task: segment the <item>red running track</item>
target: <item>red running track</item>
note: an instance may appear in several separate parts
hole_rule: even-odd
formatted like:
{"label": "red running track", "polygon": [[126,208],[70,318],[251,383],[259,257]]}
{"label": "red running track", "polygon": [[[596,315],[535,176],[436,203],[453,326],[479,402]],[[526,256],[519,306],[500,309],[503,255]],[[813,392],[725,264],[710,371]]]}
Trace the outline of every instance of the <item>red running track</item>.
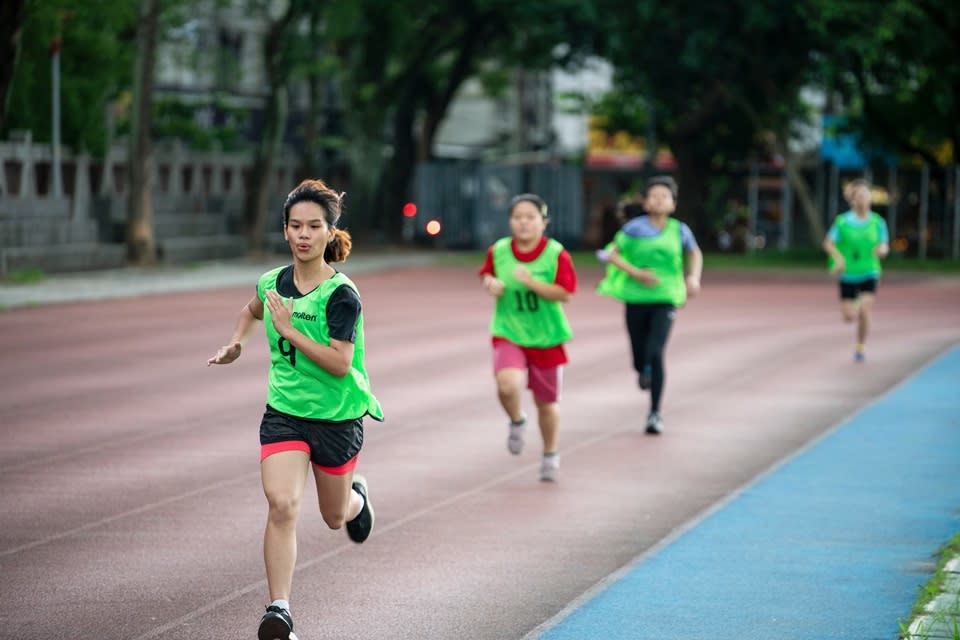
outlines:
{"label": "red running track", "polygon": [[[505,451],[505,419],[495,400],[487,326],[491,304],[470,268],[432,267],[356,275],[365,305],[370,375],[388,418],[384,424],[369,423],[360,468],[369,478],[378,527],[362,547],[326,527],[309,503],[301,522],[299,563],[292,602],[299,638],[429,639],[519,639],[597,582],[811,439],[884,391],[960,339],[960,278],[889,276],[881,288],[866,365],[851,362],[852,326],[841,324],[834,285],[815,275],[706,274],[703,293],[679,313],[667,354],[666,435],[656,439],[641,433],[648,400],[634,387],[620,305],[591,292],[600,270],[582,269],[581,290],[568,307],[575,334],[562,402],[560,483],[537,481],[539,449],[535,439],[520,458]],[[253,638],[267,596],[260,557],[266,507],[259,483],[257,430],[265,393],[267,355],[262,335],[253,339],[239,363],[211,369],[204,362],[228,338],[236,313],[252,293],[254,282],[245,288],[14,310],[0,313],[0,490],[0,639]]]}

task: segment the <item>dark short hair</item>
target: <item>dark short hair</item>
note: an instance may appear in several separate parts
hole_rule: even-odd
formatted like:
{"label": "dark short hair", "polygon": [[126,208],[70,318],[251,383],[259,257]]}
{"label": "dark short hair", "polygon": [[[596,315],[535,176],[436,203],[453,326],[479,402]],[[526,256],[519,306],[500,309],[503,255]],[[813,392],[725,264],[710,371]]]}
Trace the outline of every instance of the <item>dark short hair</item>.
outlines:
{"label": "dark short hair", "polygon": [[521,202],[527,201],[533,204],[540,212],[544,218],[548,218],[548,208],[546,202],[539,195],[531,193],[523,193],[513,197],[510,202],[508,211],[512,212],[515,206]]}
{"label": "dark short hair", "polygon": [[638,202],[630,201],[631,202],[622,203],[619,207],[620,215],[624,221],[632,219],[647,214],[642,204]]}
{"label": "dark short hair", "polygon": [[661,175],[659,176],[653,176],[647,180],[644,190],[644,198],[653,186],[663,186],[669,189],[676,201],[678,197],[678,185],[672,176],[668,175]]}

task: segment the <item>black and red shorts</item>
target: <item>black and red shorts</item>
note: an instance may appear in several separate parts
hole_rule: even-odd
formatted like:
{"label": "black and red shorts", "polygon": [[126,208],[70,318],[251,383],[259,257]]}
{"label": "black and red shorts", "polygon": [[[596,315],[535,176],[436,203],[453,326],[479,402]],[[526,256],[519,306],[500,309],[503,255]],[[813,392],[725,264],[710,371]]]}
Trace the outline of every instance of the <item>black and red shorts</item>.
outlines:
{"label": "black and red shorts", "polygon": [[267,405],[260,427],[261,462],[270,455],[281,452],[297,450],[307,452],[312,463],[325,472],[337,475],[348,473],[356,466],[358,455],[363,445],[363,418],[344,421],[330,421],[302,418],[282,413]]}

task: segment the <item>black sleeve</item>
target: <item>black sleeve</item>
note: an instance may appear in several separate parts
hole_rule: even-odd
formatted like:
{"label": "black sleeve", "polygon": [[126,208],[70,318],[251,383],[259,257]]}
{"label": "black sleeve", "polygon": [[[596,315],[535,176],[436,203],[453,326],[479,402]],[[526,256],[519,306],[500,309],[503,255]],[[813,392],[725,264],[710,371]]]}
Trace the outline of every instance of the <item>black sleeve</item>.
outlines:
{"label": "black sleeve", "polygon": [[343,283],[333,292],[327,302],[326,315],[331,339],[353,342],[355,341],[355,332],[357,320],[361,312],[361,304],[359,296],[353,288]]}

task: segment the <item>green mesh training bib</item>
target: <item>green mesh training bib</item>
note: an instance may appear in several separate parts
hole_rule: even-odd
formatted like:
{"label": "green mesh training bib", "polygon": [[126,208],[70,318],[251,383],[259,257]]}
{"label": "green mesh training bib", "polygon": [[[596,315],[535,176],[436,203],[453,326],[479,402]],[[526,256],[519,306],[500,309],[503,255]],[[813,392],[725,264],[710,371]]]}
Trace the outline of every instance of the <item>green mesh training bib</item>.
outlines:
{"label": "green mesh training bib", "polygon": [[504,283],[504,293],[497,299],[490,327],[491,335],[505,338],[518,346],[540,348],[556,346],[572,339],[572,331],[560,302],[548,300],[540,296],[516,279],[513,274],[515,268],[521,266],[526,267],[536,281],[554,284],[558,268],[558,259],[564,247],[558,242],[549,238],[543,252],[532,262],[520,262],[513,254],[510,237],[504,237],[493,244],[493,260],[496,277]]}
{"label": "green mesh training bib", "polygon": [[668,218],[662,232],[655,236],[642,238],[631,236],[620,230],[615,236],[612,244],[616,246],[621,257],[635,267],[650,269],[659,279],[658,284],[652,286],[642,283],[614,265],[608,263],[605,276],[598,285],[598,293],[629,303],[668,303],[680,308],[686,301],[686,288],[684,280],[683,251],[680,222],[672,218]]}
{"label": "green mesh training bib", "polygon": [[[274,329],[269,308],[264,304],[264,322],[271,358],[268,386],[267,403],[276,410],[297,417],[334,421],[352,420],[368,415],[378,420],[383,420],[382,408],[372,392],[364,363],[365,350],[362,311],[357,320],[353,358],[350,369],[344,377],[334,376],[298,351]],[[326,307],[331,294],[341,285],[347,285],[356,291],[356,287],[348,277],[338,272],[305,296],[293,299],[292,326],[314,341],[326,345],[330,344],[329,328],[327,324]],[[276,290],[278,275],[287,267],[280,267],[262,275],[257,284],[257,296],[264,302],[267,290]]]}
{"label": "green mesh training bib", "polygon": [[839,217],[836,222],[837,228],[837,238],[836,247],[843,257],[845,262],[845,267],[841,279],[853,281],[879,277],[882,271],[880,259],[875,255],[875,249],[880,243],[881,230],[883,223],[882,218],[874,212],[870,212],[868,220],[863,224],[855,224],[851,222],[844,216]]}

